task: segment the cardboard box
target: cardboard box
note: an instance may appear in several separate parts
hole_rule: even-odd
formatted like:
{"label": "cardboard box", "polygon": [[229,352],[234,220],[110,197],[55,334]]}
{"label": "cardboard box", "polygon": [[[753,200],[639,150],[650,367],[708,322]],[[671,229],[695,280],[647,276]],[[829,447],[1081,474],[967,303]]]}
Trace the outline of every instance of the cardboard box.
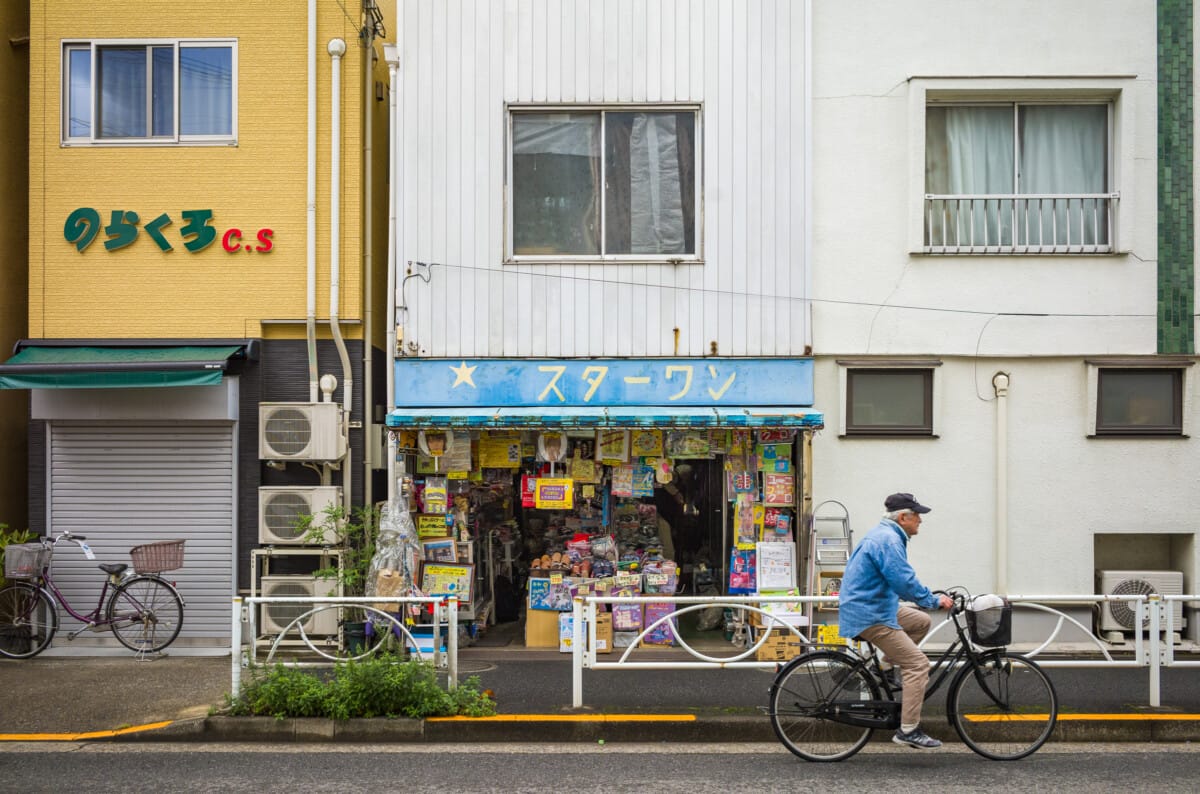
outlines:
{"label": "cardboard box", "polygon": [[[643,645],[674,645],[674,618],[660,624],[651,631],[647,633],[642,642]],[[649,626],[675,611],[675,605],[671,602],[652,602],[646,604],[644,608],[644,626]]]}
{"label": "cardboard box", "polygon": [[[571,613],[559,613],[558,620],[558,648],[560,653],[572,653],[573,647],[574,615]],[[586,644],[586,634],[584,641]]]}
{"label": "cardboard box", "polygon": [[839,627],[838,624],[816,625],[815,639],[819,643],[833,645],[848,645],[847,639],[840,636],[838,632]]}
{"label": "cardboard box", "polygon": [[572,602],[569,583],[564,579],[558,582],[554,582],[549,578],[530,578],[528,582],[530,608],[534,610],[555,611],[570,611],[572,607]]}
{"label": "cardboard box", "polygon": [[604,612],[597,615],[596,632],[596,647],[595,649],[597,653],[611,653],[613,649],[614,634],[611,613]]}
{"label": "cardboard box", "polygon": [[[612,617],[611,613],[604,612],[597,615],[595,638],[597,653],[612,653],[613,640]],[[568,653],[573,650],[573,613],[559,613],[558,644],[559,652]],[[584,642],[587,643],[587,632],[584,636]]]}
{"label": "cardboard box", "polygon": [[525,615],[525,647],[554,648],[558,647],[559,633],[559,612],[531,609],[527,608]]}
{"label": "cardboard box", "polygon": [[788,661],[801,653],[802,648],[800,639],[789,631],[785,634],[776,629],[765,640],[756,653],[756,660],[761,661]]}
{"label": "cardboard box", "polygon": [[641,632],[619,632],[615,631],[613,634],[613,648],[618,649],[627,648],[632,646]]}

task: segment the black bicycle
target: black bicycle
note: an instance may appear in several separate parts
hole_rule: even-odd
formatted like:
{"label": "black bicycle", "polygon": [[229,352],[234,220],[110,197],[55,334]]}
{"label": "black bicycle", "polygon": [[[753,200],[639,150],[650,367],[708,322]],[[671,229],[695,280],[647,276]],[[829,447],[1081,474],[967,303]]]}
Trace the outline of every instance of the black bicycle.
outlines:
{"label": "black bicycle", "polygon": [[[1049,678],[1033,660],[1002,648],[1011,641],[1011,608],[1007,603],[985,610],[970,609],[970,594],[958,587],[945,592],[954,602],[950,615],[958,637],[932,665],[925,701],[948,679],[947,718],[965,744],[978,754],[993,760],[1016,760],[1032,754],[1046,742],[1055,727],[1058,711],[1057,695]],[[770,691],[769,716],[778,739],[794,754],[808,761],[842,761],[864,748],[876,728],[894,730],[900,726],[900,687],[883,674],[874,647],[866,642],[867,652],[829,645],[804,652],[778,670]]]}

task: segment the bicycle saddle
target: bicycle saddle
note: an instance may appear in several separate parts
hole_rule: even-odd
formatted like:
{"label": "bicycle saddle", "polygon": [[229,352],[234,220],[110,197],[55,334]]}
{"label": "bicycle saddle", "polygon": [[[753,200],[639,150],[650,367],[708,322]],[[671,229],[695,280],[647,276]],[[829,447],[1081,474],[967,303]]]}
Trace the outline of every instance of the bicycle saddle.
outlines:
{"label": "bicycle saddle", "polygon": [[99,568],[106,573],[113,575],[118,575],[124,572],[129,566],[123,563],[113,563],[111,564],[99,564]]}

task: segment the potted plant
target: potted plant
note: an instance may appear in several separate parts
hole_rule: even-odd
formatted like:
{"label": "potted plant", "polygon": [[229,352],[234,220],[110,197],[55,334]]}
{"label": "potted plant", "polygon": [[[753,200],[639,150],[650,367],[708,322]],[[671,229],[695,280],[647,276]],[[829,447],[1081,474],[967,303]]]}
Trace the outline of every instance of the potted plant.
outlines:
{"label": "potted plant", "polygon": [[[316,578],[336,581],[340,586],[342,595],[353,597],[364,596],[370,568],[374,556],[379,513],[375,507],[355,507],[349,510],[340,504],[332,504],[316,515],[301,515],[297,521],[297,528],[307,542],[323,546],[332,535],[338,537],[341,554],[340,565],[335,557],[329,564],[313,571]],[[342,631],[347,650],[356,656],[363,645],[366,627],[364,610],[358,607],[347,607],[342,610]]]}

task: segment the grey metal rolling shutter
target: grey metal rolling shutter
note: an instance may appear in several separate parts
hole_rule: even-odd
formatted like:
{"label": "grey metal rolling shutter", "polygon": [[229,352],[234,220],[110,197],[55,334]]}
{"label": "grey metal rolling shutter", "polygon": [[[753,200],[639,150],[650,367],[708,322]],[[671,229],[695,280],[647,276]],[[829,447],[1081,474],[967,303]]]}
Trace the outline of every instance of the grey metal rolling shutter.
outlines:
{"label": "grey metal rolling shutter", "polygon": [[[91,611],[99,598],[103,575],[96,567],[99,562],[130,562],[128,550],[135,545],[162,540],[186,539],[184,568],[163,575],[176,583],[186,603],[183,628],[174,648],[193,646],[228,649],[235,535],[235,448],[232,424],[157,425],[141,423],[77,424],[54,422],[50,429],[49,526],[52,532],[70,531],[86,536],[98,559],[88,562],[77,546],[58,546],[54,568],[56,581],[78,612]],[[118,645],[110,634],[84,632],[74,645]],[[63,630],[77,629],[80,625],[62,610]],[[66,646],[65,634],[60,632],[54,647]]]}

